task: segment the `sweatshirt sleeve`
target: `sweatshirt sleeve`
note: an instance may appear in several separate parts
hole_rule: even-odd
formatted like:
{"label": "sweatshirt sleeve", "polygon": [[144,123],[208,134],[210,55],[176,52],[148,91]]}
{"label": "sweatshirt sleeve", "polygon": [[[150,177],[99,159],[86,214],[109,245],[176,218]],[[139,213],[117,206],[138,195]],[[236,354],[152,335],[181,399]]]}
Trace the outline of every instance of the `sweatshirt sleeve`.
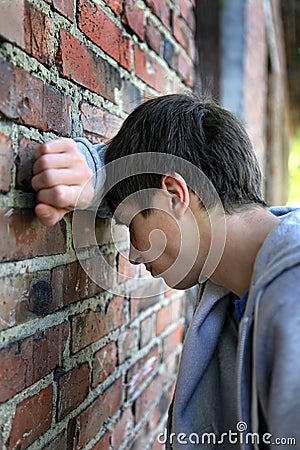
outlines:
{"label": "sweatshirt sleeve", "polygon": [[88,165],[93,172],[94,176],[93,181],[95,193],[94,197],[92,201],[85,209],[89,209],[93,210],[97,209],[97,213],[98,217],[106,218],[112,216],[112,213],[104,196],[104,188],[106,177],[105,165],[104,158],[107,147],[105,144],[98,144],[94,145],[90,143],[87,139],[83,138],[76,138],[74,139],[80,151],[85,157]]}
{"label": "sweatshirt sleeve", "polygon": [[260,331],[258,338],[260,344],[257,349],[257,371],[260,401],[263,413],[265,417],[268,430],[272,435],[271,442],[271,448],[300,448],[300,378],[299,374],[300,368],[300,288],[299,280],[300,266],[298,265],[286,271],[273,281],[264,292],[259,313],[259,327]]}

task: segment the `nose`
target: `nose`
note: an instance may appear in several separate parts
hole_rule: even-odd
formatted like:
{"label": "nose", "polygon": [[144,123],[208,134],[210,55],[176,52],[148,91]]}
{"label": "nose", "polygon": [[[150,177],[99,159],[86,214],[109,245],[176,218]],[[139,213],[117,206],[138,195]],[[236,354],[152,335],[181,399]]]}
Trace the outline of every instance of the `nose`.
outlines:
{"label": "nose", "polygon": [[138,265],[142,263],[143,263],[143,259],[139,251],[131,244],[130,243],[129,260],[131,264],[133,264]]}

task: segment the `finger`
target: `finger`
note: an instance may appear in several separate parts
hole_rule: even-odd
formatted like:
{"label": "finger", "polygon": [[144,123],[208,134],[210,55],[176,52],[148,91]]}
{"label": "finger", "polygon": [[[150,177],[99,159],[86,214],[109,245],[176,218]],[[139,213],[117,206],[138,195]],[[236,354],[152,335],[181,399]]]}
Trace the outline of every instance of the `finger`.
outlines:
{"label": "finger", "polygon": [[52,169],[70,168],[70,167],[75,165],[82,166],[86,161],[84,157],[81,153],[75,156],[67,153],[59,153],[55,154],[49,154],[41,155],[35,162],[33,168],[33,172],[35,175],[45,170]]}
{"label": "finger", "polygon": [[61,138],[57,139],[48,141],[35,149],[34,155],[35,159],[38,159],[41,155],[48,154],[65,153],[77,151],[79,152],[77,145],[74,140],[67,138]]}
{"label": "finger", "polygon": [[87,182],[91,179],[93,175],[91,170],[87,167],[79,167],[78,170],[72,169],[51,169],[41,172],[33,177],[31,183],[34,190],[38,191],[42,189],[48,189],[55,186],[62,185],[81,185],[84,181]]}
{"label": "finger", "polygon": [[37,198],[40,203],[44,203],[53,206],[57,208],[63,208],[68,210],[72,210],[76,206],[80,208],[84,207],[90,203],[93,199],[94,191],[92,184],[88,184],[84,189],[80,186],[72,186],[60,185],[47,189],[41,189],[38,193]]}
{"label": "finger", "polygon": [[69,211],[65,209],[61,209],[55,208],[49,205],[41,203],[39,203],[35,208],[35,212],[37,216],[42,223],[47,226],[52,226],[59,222]]}

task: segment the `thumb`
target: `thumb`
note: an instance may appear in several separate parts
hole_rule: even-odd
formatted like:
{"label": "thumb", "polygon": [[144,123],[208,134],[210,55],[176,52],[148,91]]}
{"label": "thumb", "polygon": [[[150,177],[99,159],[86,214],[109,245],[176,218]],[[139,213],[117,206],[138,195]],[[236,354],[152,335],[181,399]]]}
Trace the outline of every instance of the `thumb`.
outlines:
{"label": "thumb", "polygon": [[69,212],[67,209],[60,208],[56,208],[50,205],[42,203],[38,203],[35,208],[35,212],[40,221],[45,225],[50,227],[53,226],[61,220],[64,216],[66,214]]}

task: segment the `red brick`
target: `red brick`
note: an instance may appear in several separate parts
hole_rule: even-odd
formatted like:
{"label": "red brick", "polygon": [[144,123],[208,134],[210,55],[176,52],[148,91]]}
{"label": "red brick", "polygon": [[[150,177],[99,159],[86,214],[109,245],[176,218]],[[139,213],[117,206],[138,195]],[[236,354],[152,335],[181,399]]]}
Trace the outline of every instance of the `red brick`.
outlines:
{"label": "red brick", "polygon": [[[0,3],[0,35],[11,42],[15,42],[16,43],[23,48],[25,47],[25,37],[23,21],[24,16],[25,12],[25,2],[18,0],[12,0]],[[18,11],[18,14],[15,12]]]}
{"label": "red brick", "polygon": [[137,271],[136,266],[129,262],[128,256],[128,252],[118,253],[117,263],[118,277],[118,282],[121,283],[128,281],[126,280],[134,279],[137,275]]}
{"label": "red brick", "polygon": [[0,350],[0,356],[1,361],[0,370],[0,402],[5,401],[24,389],[50,373],[62,364],[62,360],[68,336],[68,327],[66,323],[63,323],[38,334],[32,336],[21,341],[17,341]]}
{"label": "red brick", "polygon": [[[80,263],[76,261],[67,265],[55,267],[52,271],[51,280],[52,292],[53,298],[61,298],[63,305],[67,305],[83,299],[91,297],[96,294],[102,292],[103,288],[91,279],[90,276],[94,271],[98,269],[99,258],[95,257],[85,261],[87,271],[82,267]],[[106,255],[105,257],[108,263],[111,255]],[[102,274],[105,278],[106,271],[105,269]]]}
{"label": "red brick", "polygon": [[113,373],[116,366],[117,360],[117,353],[116,346],[115,342],[111,342],[101,349],[95,353],[93,357],[92,368],[92,387],[96,387],[96,386],[104,381],[107,377]]}
{"label": "red brick", "polygon": [[178,17],[178,15],[174,13],[173,18],[173,34],[176,39],[184,49],[188,49],[189,39],[189,30],[185,21],[180,17]]}
{"label": "red brick", "polygon": [[164,68],[153,58],[149,55],[143,51],[137,46],[135,46],[134,54],[135,62],[135,71],[136,75],[146,83],[161,93],[165,93],[169,90],[170,76],[169,72]]}
{"label": "red brick", "polygon": [[142,287],[139,288],[131,293],[130,306],[130,311],[132,319],[136,317],[139,313],[146,310],[156,304],[160,301],[160,296],[163,292],[164,286],[161,279],[152,279],[154,280],[149,279],[149,283],[144,283]]}
{"label": "red brick", "polygon": [[177,326],[175,330],[174,330],[164,338],[163,343],[163,358],[165,358],[176,349],[178,345],[182,342],[183,330],[183,325],[182,323]]}
{"label": "red brick", "polygon": [[141,41],[144,41],[145,30],[144,27],[144,16],[143,12],[136,4],[133,0],[124,0],[124,11],[123,22],[138,36]]}
{"label": "red brick", "polygon": [[171,306],[167,305],[162,308],[157,312],[156,327],[156,334],[158,335],[162,333],[172,322],[171,310]]}
{"label": "red brick", "polygon": [[65,231],[63,223],[55,225],[54,227],[48,228],[42,225],[36,217],[33,210],[21,210],[13,209],[0,211],[0,261],[19,260],[40,255],[48,255],[66,252],[66,240]]}
{"label": "red brick", "polygon": [[49,65],[53,65],[55,61],[54,54],[55,56],[55,33],[54,24],[51,19],[40,11],[33,7],[27,2],[25,0],[24,32],[25,38],[25,50],[43,63]]}
{"label": "red brick", "polygon": [[142,321],[140,327],[140,346],[142,347],[146,345],[153,338],[155,334],[155,327],[154,316],[151,315]]}
{"label": "red brick", "polygon": [[148,413],[151,406],[157,399],[158,393],[162,391],[162,381],[160,377],[156,376],[135,401],[135,417],[136,423],[139,423],[143,416]]}
{"label": "red brick", "polygon": [[137,330],[134,328],[128,328],[127,330],[120,334],[118,341],[118,360],[119,364],[122,364],[125,360],[129,358],[137,351],[138,345],[138,339]]}
{"label": "red brick", "polygon": [[40,144],[27,138],[20,136],[19,141],[19,150],[18,155],[16,159],[16,188],[25,192],[32,192],[31,181],[33,174],[34,152],[35,150]]}
{"label": "red brick", "polygon": [[72,0],[52,0],[52,5],[53,3],[54,8],[71,21],[73,22],[74,20],[74,1]]}
{"label": "red brick", "polygon": [[146,41],[150,48],[151,48],[158,54],[160,54],[163,39],[161,33],[150,18],[148,18],[146,26],[145,35],[145,37]]}
{"label": "red brick", "polygon": [[110,332],[123,324],[125,320],[123,312],[123,297],[119,296],[120,297],[114,297],[110,302],[106,312],[102,311],[102,312],[87,311],[78,315],[72,317],[72,352],[74,353],[89,345],[94,342],[95,342]]}
{"label": "red brick", "polygon": [[165,0],[146,0],[146,4],[150,9],[161,21],[169,30],[170,28],[170,9],[168,5],[166,4]]}
{"label": "red brick", "polygon": [[116,424],[114,425],[112,433],[112,448],[116,449],[120,447],[120,446],[125,440],[127,438],[133,427],[133,417],[132,412],[130,408],[127,408],[122,414],[119,418]]}
{"label": "red brick", "polygon": [[[0,330],[8,328],[25,322],[31,320],[37,316],[42,314],[36,302],[31,294],[31,283],[33,282],[34,278],[32,273],[27,273],[23,274],[15,274],[0,278],[0,309],[1,313],[0,318]],[[49,298],[49,301],[40,305],[42,310],[48,313],[53,311],[55,302],[53,298]],[[36,281],[40,278],[40,274],[35,272]],[[45,275],[43,271],[43,280]]]}
{"label": "red brick", "polygon": [[104,436],[102,436],[100,440],[92,447],[92,450],[110,450],[110,437],[109,432],[106,432]]}
{"label": "red brick", "polygon": [[116,25],[103,11],[100,7],[88,0],[81,0],[80,3],[79,26],[82,32],[86,34],[92,41],[113,58],[122,66],[128,70],[131,70],[131,43],[129,38],[123,35],[121,30]]}
{"label": "red brick", "polygon": [[87,395],[89,391],[89,378],[90,372],[88,363],[85,363],[68,372],[63,374],[57,378],[57,391],[58,395],[57,404],[57,417],[59,421],[67,415],[71,411],[76,408],[79,404],[83,402]]}
{"label": "red brick", "polygon": [[58,69],[62,71],[62,75],[68,79],[74,81],[92,91],[95,92],[112,101],[116,100],[114,94],[115,88],[120,88],[121,84],[120,75],[118,71],[86,47],[78,40],[64,30],[60,30],[60,50],[59,57],[57,61]]}
{"label": "red brick", "polygon": [[4,192],[9,192],[12,179],[12,173],[11,173],[13,166],[13,152],[12,148],[11,141],[5,134],[0,133],[0,190]]}
{"label": "red brick", "polygon": [[112,417],[121,406],[122,396],[122,380],[120,377],[116,382],[107,389],[85,410],[76,417],[70,420],[68,427],[68,442],[72,442],[74,448],[81,449],[99,432],[102,426],[107,420],[108,418]]}
{"label": "red brick", "polygon": [[118,17],[121,13],[123,8],[123,0],[106,0],[106,3]]}
{"label": "red brick", "polygon": [[16,449],[21,450],[25,449],[33,442],[50,428],[52,417],[52,387],[51,385],[42,390],[37,394],[24,400],[19,404],[17,406],[15,416],[13,420],[11,433],[9,439],[7,448],[10,450]]}
{"label": "red brick", "polygon": [[179,6],[181,15],[189,26],[193,33],[195,31],[196,26],[195,21],[195,13],[193,5],[187,0],[179,0]]}
{"label": "red brick", "polygon": [[35,127],[45,131],[53,131],[63,135],[69,135],[71,130],[70,111],[70,99],[51,86],[21,69],[16,67],[9,63],[1,61],[0,64],[0,112],[7,117],[14,120],[19,123]]}
{"label": "red brick", "polygon": [[194,75],[193,68],[191,64],[187,59],[181,52],[179,52],[177,61],[178,65],[177,69],[179,74],[183,79],[188,86],[192,87],[194,83]]}
{"label": "red brick", "polygon": [[95,136],[95,143],[108,140],[115,136],[119,130],[121,126],[123,121],[119,118],[106,111],[104,111],[99,108],[90,105],[86,103],[82,103],[79,108],[84,134],[86,137]]}
{"label": "red brick", "polygon": [[146,380],[159,364],[159,356],[158,347],[156,346],[150,350],[148,354],[147,354],[139,360],[128,370],[127,375],[127,385],[126,383],[127,388],[126,390],[127,398],[131,397],[135,392],[142,382]]}

